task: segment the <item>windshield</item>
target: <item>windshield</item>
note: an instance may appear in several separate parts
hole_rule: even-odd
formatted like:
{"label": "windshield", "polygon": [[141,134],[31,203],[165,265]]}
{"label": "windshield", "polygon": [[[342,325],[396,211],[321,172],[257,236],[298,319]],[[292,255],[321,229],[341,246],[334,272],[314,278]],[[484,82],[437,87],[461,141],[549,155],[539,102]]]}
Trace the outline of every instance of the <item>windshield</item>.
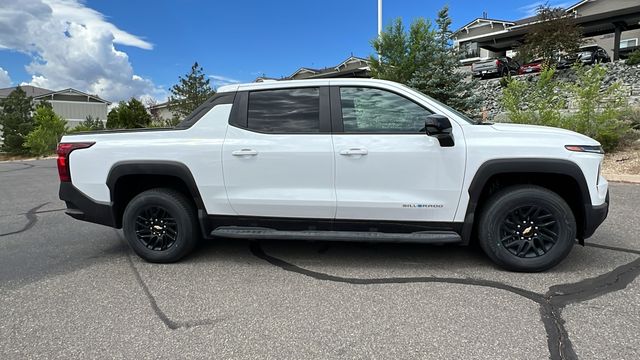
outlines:
{"label": "windshield", "polygon": [[420,90],[414,88],[403,84],[399,84],[404,87],[412,90],[416,92],[441,106],[445,108],[456,115],[461,119],[471,124],[475,125],[480,124],[480,121],[476,121],[459,111],[437,100],[436,100],[420,91]]}

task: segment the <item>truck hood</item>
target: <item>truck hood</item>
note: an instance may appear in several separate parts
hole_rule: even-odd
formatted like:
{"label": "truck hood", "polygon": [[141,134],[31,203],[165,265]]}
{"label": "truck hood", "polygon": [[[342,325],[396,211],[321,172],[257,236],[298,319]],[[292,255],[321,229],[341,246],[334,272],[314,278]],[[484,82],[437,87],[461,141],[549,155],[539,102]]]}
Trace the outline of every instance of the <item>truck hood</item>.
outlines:
{"label": "truck hood", "polygon": [[576,132],[564,129],[546,126],[500,123],[496,123],[490,126],[497,131],[515,133],[513,134],[524,135],[521,133],[528,133],[535,137],[540,136],[551,136],[559,138],[564,138],[568,145],[591,145],[598,146],[600,143],[589,137]]}

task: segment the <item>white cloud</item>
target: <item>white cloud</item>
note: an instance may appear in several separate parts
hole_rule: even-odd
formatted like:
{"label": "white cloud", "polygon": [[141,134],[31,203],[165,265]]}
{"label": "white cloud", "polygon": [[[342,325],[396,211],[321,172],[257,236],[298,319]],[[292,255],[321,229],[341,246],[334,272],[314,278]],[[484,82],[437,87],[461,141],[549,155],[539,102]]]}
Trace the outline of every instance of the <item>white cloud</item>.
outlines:
{"label": "white cloud", "polygon": [[208,77],[212,80],[211,82],[213,88],[217,88],[221,86],[232,84],[240,83],[242,81],[231,78],[219,75],[209,75]]}
{"label": "white cloud", "polygon": [[0,68],[0,88],[4,88],[9,87],[12,85],[12,82],[8,72],[1,67]]}
{"label": "white cloud", "polygon": [[527,17],[533,16],[537,14],[537,11],[539,7],[547,4],[548,3],[551,7],[555,8],[559,7],[565,9],[569,7],[576,2],[564,2],[550,1],[552,2],[544,1],[537,1],[530,4],[521,7],[517,9]]}
{"label": "white cloud", "polygon": [[30,55],[33,61],[25,67],[31,77],[29,84],[56,90],[71,87],[100,96],[114,102],[132,97],[149,96],[163,96],[166,91],[154,85],[152,81],[136,75],[126,53],[115,48],[114,44],[128,45],[144,49],[152,49],[152,44],[137,36],[127,33],[106,20],[103,14],[87,7],[79,0],[3,0],[4,4],[0,9],[0,48],[12,49]]}

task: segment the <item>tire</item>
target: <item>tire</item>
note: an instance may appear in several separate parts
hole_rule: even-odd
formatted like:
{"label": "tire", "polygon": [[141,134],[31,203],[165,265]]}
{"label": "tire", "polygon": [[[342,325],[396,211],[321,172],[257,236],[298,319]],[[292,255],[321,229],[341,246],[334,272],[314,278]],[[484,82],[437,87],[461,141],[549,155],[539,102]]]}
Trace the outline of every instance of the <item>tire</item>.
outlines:
{"label": "tire", "polygon": [[499,76],[503,77],[506,77],[510,75],[510,72],[508,68],[506,67],[505,67],[501,70],[501,75]]}
{"label": "tire", "polygon": [[169,263],[177,261],[192,251],[200,237],[195,208],[189,200],[181,193],[174,190],[163,188],[157,188],[140,193],[129,202],[123,214],[123,229],[125,237],[136,254],[148,262],[161,263]]}
{"label": "tire", "polygon": [[493,195],[488,201],[481,214],[478,226],[478,234],[480,246],[490,259],[498,265],[508,270],[526,272],[537,272],[549,269],[556,265],[566,257],[572,249],[576,236],[576,222],[572,211],[568,204],[557,194],[547,189],[537,186],[529,185],[508,187]]}

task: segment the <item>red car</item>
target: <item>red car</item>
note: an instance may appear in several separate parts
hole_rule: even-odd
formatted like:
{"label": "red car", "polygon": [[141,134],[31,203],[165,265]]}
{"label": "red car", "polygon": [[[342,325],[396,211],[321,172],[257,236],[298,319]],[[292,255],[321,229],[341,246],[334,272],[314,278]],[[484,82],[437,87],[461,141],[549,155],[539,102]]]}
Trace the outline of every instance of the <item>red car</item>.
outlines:
{"label": "red car", "polygon": [[532,73],[537,73],[541,71],[542,65],[542,59],[540,59],[525,64],[521,66],[518,70],[518,74],[520,75]]}

